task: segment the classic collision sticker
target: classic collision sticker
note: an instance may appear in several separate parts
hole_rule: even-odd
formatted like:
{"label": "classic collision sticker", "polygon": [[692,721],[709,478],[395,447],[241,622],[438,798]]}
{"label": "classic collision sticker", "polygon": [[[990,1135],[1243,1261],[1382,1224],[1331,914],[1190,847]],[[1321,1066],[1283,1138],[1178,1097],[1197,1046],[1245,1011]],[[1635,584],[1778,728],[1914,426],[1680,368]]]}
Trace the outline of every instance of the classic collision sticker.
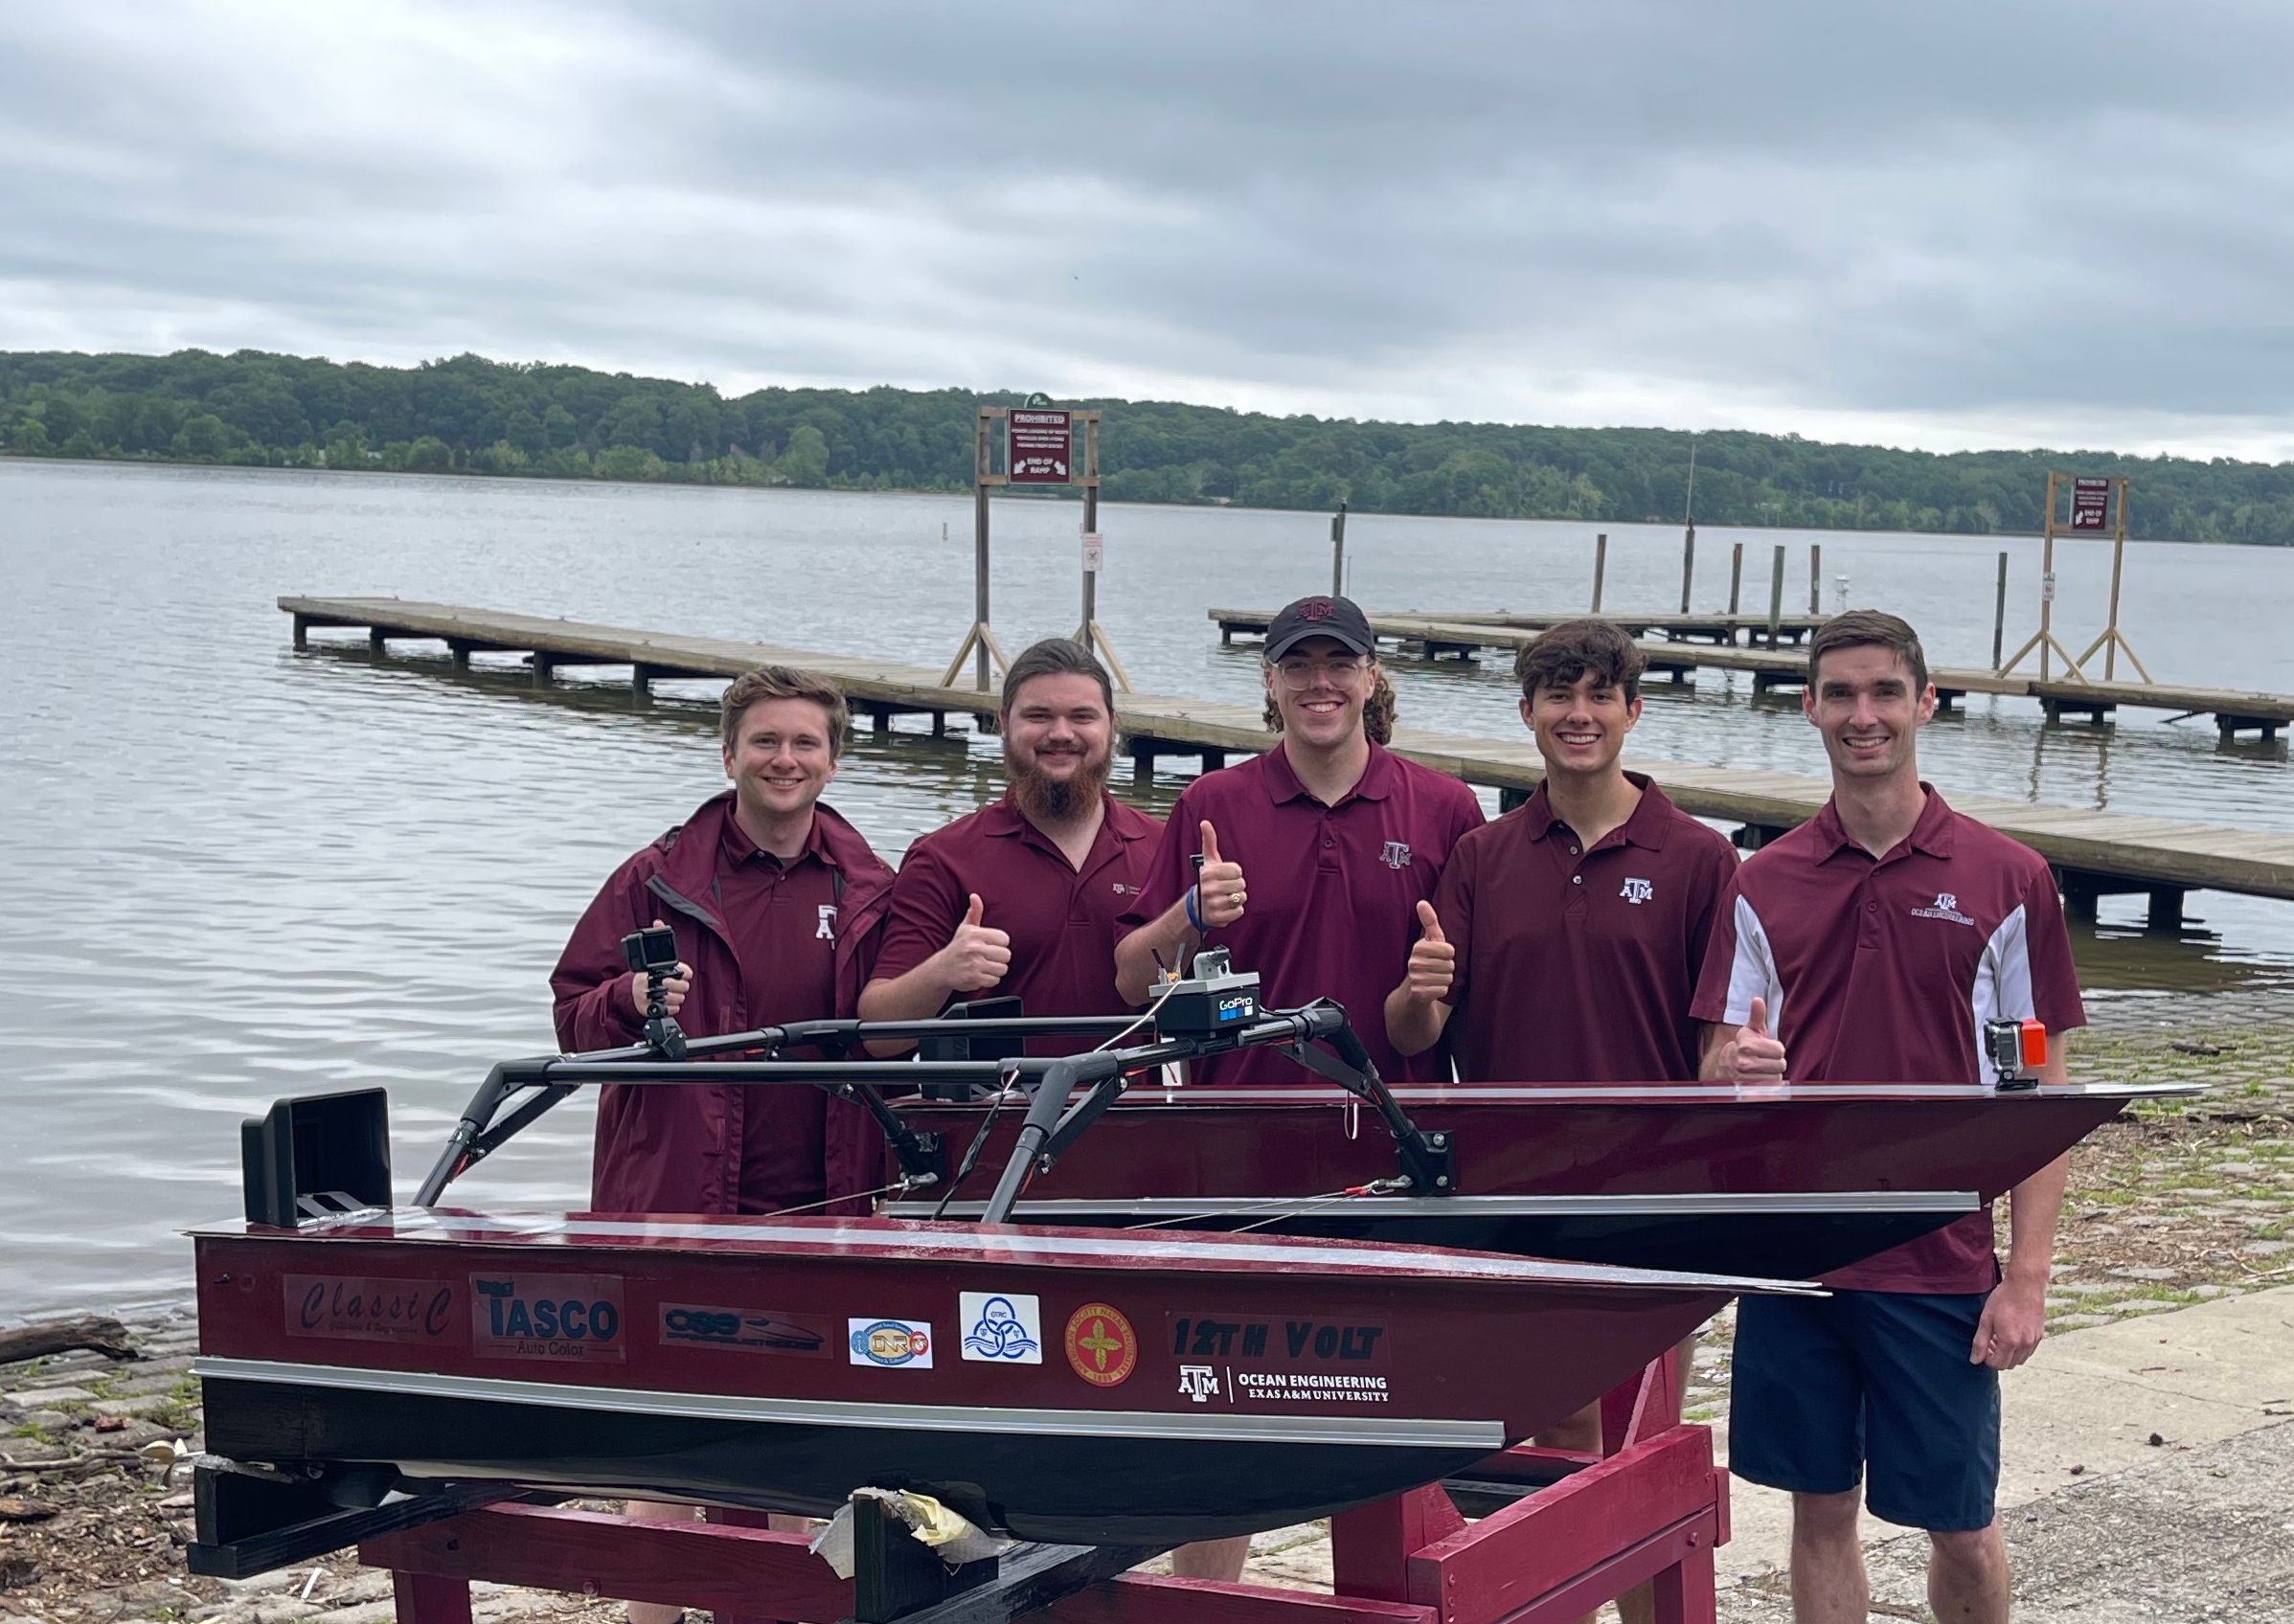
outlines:
{"label": "classic collision sticker", "polygon": [[696,1345],[742,1351],[829,1358],[835,1335],[829,1321],[782,1310],[667,1303],[659,1305],[659,1341],[666,1345]]}
{"label": "classic collision sticker", "polygon": [[933,1331],[928,1322],[853,1318],[848,1320],[848,1342],[851,1365],[889,1367],[933,1368]]}
{"label": "classic collision sticker", "polygon": [[623,1282],[620,1276],[517,1274],[473,1274],[470,1279],[474,1350],[480,1357],[617,1363],[625,1359],[623,1320]]}
{"label": "classic collision sticker", "polygon": [[453,1327],[455,1289],[451,1282],[370,1277],[289,1274],[284,1278],[284,1330],[288,1336],[354,1340],[425,1342],[440,1340]]}

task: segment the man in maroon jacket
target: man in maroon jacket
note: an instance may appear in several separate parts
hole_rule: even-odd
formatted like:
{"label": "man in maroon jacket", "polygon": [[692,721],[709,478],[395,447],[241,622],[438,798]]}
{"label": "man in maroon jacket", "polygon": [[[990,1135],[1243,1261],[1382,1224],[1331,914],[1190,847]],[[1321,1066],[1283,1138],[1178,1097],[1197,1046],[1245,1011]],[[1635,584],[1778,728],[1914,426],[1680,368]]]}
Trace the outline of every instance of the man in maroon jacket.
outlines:
{"label": "man in maroon jacket", "polygon": [[[841,693],[822,677],[769,665],[737,679],[722,699],[722,761],[733,785],[619,868],[582,916],[551,977],[559,1044],[569,1051],[630,1045],[641,1037],[647,996],[644,977],[626,970],[619,944],[624,934],[665,921],[675,933],[682,963],[664,999],[688,1033],[706,1036],[852,1012],[867,978],[894,875],[858,832],[818,799],[834,775],[849,714]],[[882,1139],[863,1110],[807,1086],[605,1086],[599,1104],[591,1205],[596,1211],[761,1213],[800,1207],[864,1212],[859,1195],[881,1184]]]}

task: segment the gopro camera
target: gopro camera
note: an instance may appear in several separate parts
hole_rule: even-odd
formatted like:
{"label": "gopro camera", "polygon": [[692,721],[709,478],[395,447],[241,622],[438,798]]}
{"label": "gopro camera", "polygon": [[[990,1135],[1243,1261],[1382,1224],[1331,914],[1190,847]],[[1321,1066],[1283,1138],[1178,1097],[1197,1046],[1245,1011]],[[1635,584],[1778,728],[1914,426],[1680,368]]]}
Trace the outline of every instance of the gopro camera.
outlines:
{"label": "gopro camera", "polygon": [[1997,1088],[2003,1091],[2032,1089],[2037,1087],[2037,1074],[2047,1062],[2048,1037],[2045,1026],[2036,1020],[1994,1020],[1984,1023],[1985,1051],[1997,1072]]}
{"label": "gopro camera", "polygon": [[687,1039],[675,1019],[668,1013],[663,994],[663,981],[676,972],[679,964],[673,930],[662,925],[626,934],[620,941],[627,968],[646,978],[647,1004],[644,1034],[646,1042],[666,1058],[683,1060],[687,1051]]}
{"label": "gopro camera", "polygon": [[1257,972],[1234,972],[1226,949],[1206,949],[1194,956],[1192,978],[1156,989],[1155,1024],[1159,1039],[1179,1036],[1202,1037],[1241,1028],[1258,1020],[1261,979]]}
{"label": "gopro camera", "polygon": [[632,971],[654,979],[674,975],[679,962],[673,930],[665,926],[645,929],[627,934],[622,939],[621,944],[626,965]]}

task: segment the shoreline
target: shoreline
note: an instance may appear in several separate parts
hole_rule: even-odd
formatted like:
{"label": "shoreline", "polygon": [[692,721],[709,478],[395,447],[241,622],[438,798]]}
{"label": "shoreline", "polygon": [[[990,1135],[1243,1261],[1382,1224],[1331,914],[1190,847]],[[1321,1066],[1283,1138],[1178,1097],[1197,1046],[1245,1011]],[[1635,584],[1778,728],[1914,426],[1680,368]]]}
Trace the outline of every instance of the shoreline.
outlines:
{"label": "shoreline", "polygon": [[[266,474],[311,474],[341,478],[377,478],[487,482],[505,485],[738,492],[824,494],[852,497],[935,497],[968,503],[972,493],[967,486],[853,486],[748,483],[676,479],[649,480],[604,477],[438,470],[332,468],[321,465],[250,463],[125,456],[69,457],[0,449],[0,467],[10,462],[64,466],[102,466]],[[1870,530],[1712,521],[1697,526],[1707,532],[1739,531],[1760,534],[2039,541],[2041,532],[2001,530],[1986,531]],[[1534,524],[1669,530],[1681,528],[1669,519],[1583,518],[1424,513],[1350,508],[1350,518],[1472,524]],[[1106,498],[1102,505],[1109,508],[1272,514],[1328,514],[1328,508],[1263,508],[1226,502],[1184,503]],[[2128,534],[2128,544],[2283,551],[2294,543],[2192,539]],[[997,486],[999,501],[1081,503],[1081,494],[1016,489]],[[2092,533],[2061,530],[2057,540],[2096,540]]]}

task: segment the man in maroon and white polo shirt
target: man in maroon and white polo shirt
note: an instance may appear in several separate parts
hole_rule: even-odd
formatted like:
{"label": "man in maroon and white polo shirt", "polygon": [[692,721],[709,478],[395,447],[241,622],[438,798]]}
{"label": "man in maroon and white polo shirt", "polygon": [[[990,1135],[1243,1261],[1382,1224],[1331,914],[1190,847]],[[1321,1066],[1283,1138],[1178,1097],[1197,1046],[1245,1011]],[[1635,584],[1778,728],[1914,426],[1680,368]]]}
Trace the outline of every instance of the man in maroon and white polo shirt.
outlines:
{"label": "man in maroon and white polo shirt", "polygon": [[[1825,737],[1834,793],[1821,814],[1747,859],[1729,891],[1692,1010],[1710,1023],[1704,1073],[1719,1081],[1996,1082],[1978,1037],[1987,1019],[2037,1019],[2050,1029],[2046,1080],[2063,1078],[2061,1033],[2085,1022],[2058,896],[2047,864],[2033,851],[1952,810],[1918,776],[1915,738],[1936,705],[1917,634],[1897,617],[1863,610],[1829,620],[1812,640],[1804,709]],[[1859,1491],[1876,1516],[1931,1532],[1930,1599],[1939,1618],[2005,1621],[2009,1572],[1995,1520],[1999,1426],[1998,1371],[2021,1365],[2037,1346],[2067,1158],[2032,1176],[2010,1193],[2010,1254],[2002,1275],[1988,1210],[1827,1278],[1828,1299],[1744,1298],[1739,1305],[1732,1387],[1731,1470],[1794,1494],[1791,1580],[1796,1617],[1810,1624],[1864,1619],[1868,1593],[1858,1539]]]}
{"label": "man in maroon and white polo shirt", "polygon": [[[1393,720],[1392,691],[1376,666],[1374,637],[1359,608],[1344,598],[1308,598],[1286,606],[1269,625],[1263,660],[1268,722],[1282,736],[1267,754],[1199,777],[1180,795],[1115,956],[1118,986],[1127,1003],[1145,1003],[1161,967],[1183,970],[1206,936],[1231,951],[1235,967],[1260,972],[1263,1004],[1284,1007],[1327,996],[1342,1004],[1380,1071],[1389,1081],[1428,1081],[1446,1075],[1445,1056],[1404,1057],[1388,1040],[1381,1010],[1416,933],[1416,906],[1430,898],[1452,846],[1484,820],[1476,796],[1458,780],[1392,755],[1382,747]],[[1253,1049],[1199,1063],[1199,1081],[1274,1083],[1304,1080],[1295,1065],[1270,1050]],[[1198,849],[1206,857],[1198,887],[1189,861]]]}
{"label": "man in maroon and white polo shirt", "polygon": [[[858,1000],[863,1020],[927,1019],[960,998],[1017,995],[1029,1015],[1062,1017],[1122,1013],[1114,968],[1117,920],[1138,894],[1162,824],[1106,793],[1115,732],[1110,679],[1094,655],[1071,639],[1050,639],[1029,647],[1006,672],[1001,716],[1008,790],[1000,800],[913,843],[893,887],[889,916],[873,979]],[[1032,1052],[1063,1053],[1092,1047],[1092,1039],[1032,1042]]]}

